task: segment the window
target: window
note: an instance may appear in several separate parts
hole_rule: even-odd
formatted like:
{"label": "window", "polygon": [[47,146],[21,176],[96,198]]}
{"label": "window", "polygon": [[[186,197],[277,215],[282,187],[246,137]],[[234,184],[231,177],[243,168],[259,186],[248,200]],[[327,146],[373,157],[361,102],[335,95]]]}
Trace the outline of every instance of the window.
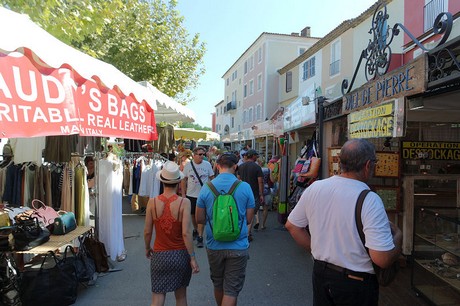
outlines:
{"label": "window", "polygon": [[303,80],[306,80],[314,76],[315,74],[315,57],[313,57],[308,60],[304,62],[303,67]]}
{"label": "window", "polygon": [[254,93],[254,80],[250,80],[249,85],[249,95],[253,95]]}
{"label": "window", "polygon": [[247,123],[248,122],[247,117],[247,112],[246,109],[243,113],[243,123]]}
{"label": "window", "polygon": [[301,55],[306,52],[306,48],[299,48],[299,55]]}
{"label": "window", "polygon": [[257,77],[257,89],[259,92],[262,88],[262,74],[259,74]]}
{"label": "window", "polygon": [[258,104],[256,110],[256,120],[261,120],[262,116],[262,105],[260,104]]}
{"label": "window", "polygon": [[229,78],[227,78],[226,83],[227,87],[229,84]]}
{"label": "window", "polygon": [[336,75],[336,74],[340,73],[340,60],[341,54],[340,49],[341,47],[340,40],[339,40],[331,44],[331,57],[330,72],[330,76]]}
{"label": "window", "polygon": [[249,71],[252,71],[254,68],[254,55],[252,55],[249,59]]}
{"label": "window", "polygon": [[262,57],[263,59],[262,54],[262,47],[259,47],[258,52],[258,63],[261,63],[262,61]]}
{"label": "window", "polygon": [[234,117],[232,117],[231,120],[231,128],[234,128]]}
{"label": "window", "polygon": [[216,117],[220,116],[219,115],[219,110],[220,109],[216,108]]}
{"label": "window", "polygon": [[247,96],[247,84],[244,84],[244,98],[248,97]]}
{"label": "window", "polygon": [[233,82],[236,78],[237,80],[237,70],[235,70],[232,74],[232,80]]}
{"label": "window", "polygon": [[237,94],[236,90],[232,92],[232,101],[231,99],[232,103],[234,101],[236,101],[236,92]]}
{"label": "window", "polygon": [[[426,32],[433,28],[434,22],[436,18],[440,13],[449,11],[448,10],[448,1],[446,0],[435,0],[437,1],[429,0],[425,0],[424,13],[424,32]],[[444,21],[445,17],[443,17]]]}
{"label": "window", "polygon": [[287,73],[286,71],[286,92],[288,92],[292,91],[292,71],[288,71]]}
{"label": "window", "polygon": [[247,74],[248,72],[248,63],[247,59],[244,63],[244,74]]}
{"label": "window", "polygon": [[252,122],[253,120],[253,108],[251,108],[253,107],[249,108],[249,112],[248,117],[249,117],[248,119],[248,123]]}

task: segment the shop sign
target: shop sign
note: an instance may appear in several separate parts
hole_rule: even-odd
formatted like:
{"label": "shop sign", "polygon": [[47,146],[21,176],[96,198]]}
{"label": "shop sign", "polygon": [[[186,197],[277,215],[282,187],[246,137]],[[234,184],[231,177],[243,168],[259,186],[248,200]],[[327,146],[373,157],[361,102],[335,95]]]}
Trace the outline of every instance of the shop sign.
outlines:
{"label": "shop sign", "polygon": [[402,159],[417,159],[440,160],[447,160],[460,161],[460,142],[410,142],[404,141],[406,142],[402,142]]}
{"label": "shop sign", "polygon": [[425,75],[426,71],[425,66],[426,60],[426,56],[421,56],[409,64],[399,68],[381,77],[374,81],[369,82],[360,88],[343,97],[343,114],[347,114],[351,112],[378,104],[385,100],[412,95],[423,92],[425,89]]}
{"label": "shop sign", "polygon": [[402,136],[403,129],[402,128],[404,119],[403,115],[397,113],[403,110],[404,103],[399,103],[399,99],[394,101],[376,106],[376,107],[369,108],[354,112],[348,115],[348,124],[349,138],[368,138],[391,137],[398,137]]}
{"label": "shop sign", "polygon": [[113,89],[102,89],[94,81],[81,79],[72,70],[65,68],[53,69],[40,66],[19,52],[12,52],[7,55],[1,53],[0,62],[0,132],[3,137],[24,137],[79,134],[83,136],[94,136],[117,137],[148,140],[153,140],[157,138],[156,127],[153,110],[145,102],[139,103],[131,96],[123,97]]}
{"label": "shop sign", "polygon": [[296,129],[316,123],[316,114],[315,103],[310,103],[307,105],[302,105],[302,98],[300,97],[292,102],[289,106],[285,107],[284,114],[284,130],[288,131]]}

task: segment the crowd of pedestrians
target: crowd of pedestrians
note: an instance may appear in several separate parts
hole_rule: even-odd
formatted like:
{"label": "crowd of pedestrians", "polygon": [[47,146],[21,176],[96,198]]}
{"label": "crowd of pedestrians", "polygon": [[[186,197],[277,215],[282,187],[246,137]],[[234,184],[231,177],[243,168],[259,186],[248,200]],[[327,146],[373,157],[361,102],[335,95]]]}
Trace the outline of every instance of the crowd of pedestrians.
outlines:
{"label": "crowd of pedestrians", "polygon": [[[279,157],[272,157],[267,164],[255,150],[247,146],[240,151],[220,153],[214,146],[208,152],[202,147],[195,147],[191,153],[179,155],[177,163],[167,162],[159,173],[158,178],[164,186],[164,191],[160,196],[150,199],[147,209],[144,235],[146,248],[146,256],[151,260],[152,305],[164,305],[166,292],[175,292],[177,305],[187,305],[186,292],[192,274],[200,271],[194,257],[194,247],[206,248],[211,280],[217,305],[237,305],[237,298],[244,285],[250,243],[254,243],[254,231],[265,230],[268,212],[273,206],[279,184]],[[389,221],[380,198],[376,193],[370,193],[365,199],[362,211],[362,218],[365,243],[361,241],[355,226],[354,206],[360,192],[369,188],[366,183],[372,177],[376,162],[374,146],[365,139],[353,139],[343,145],[340,163],[342,174],[312,183],[303,193],[294,209],[289,216],[286,227],[296,242],[310,252],[314,258],[313,285],[314,305],[378,305],[378,285],[373,266],[388,267],[397,259],[401,251],[402,232]],[[237,237],[230,240],[220,239],[215,233],[213,227],[218,221],[214,207],[219,194],[228,194],[231,190],[238,216]],[[154,231],[155,235],[152,249],[151,242]],[[259,219],[259,210],[263,213]]]}

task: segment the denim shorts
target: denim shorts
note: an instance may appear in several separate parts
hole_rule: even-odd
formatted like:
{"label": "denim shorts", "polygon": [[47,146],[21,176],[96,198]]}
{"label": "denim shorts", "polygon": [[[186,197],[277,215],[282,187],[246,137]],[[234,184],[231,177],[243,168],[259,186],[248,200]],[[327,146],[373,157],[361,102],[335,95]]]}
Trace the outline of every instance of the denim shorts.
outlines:
{"label": "denim shorts", "polygon": [[225,295],[236,297],[242,289],[244,284],[248,255],[248,250],[213,250],[207,249],[207,252],[210,269],[210,275],[215,289],[222,290]]}

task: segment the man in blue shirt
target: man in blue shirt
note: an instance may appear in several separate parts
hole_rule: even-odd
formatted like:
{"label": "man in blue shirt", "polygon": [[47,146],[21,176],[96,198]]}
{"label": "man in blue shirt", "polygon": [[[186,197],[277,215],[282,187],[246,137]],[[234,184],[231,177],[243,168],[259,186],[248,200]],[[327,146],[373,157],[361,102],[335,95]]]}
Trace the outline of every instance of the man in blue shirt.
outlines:
{"label": "man in blue shirt", "polygon": [[[213,212],[213,205],[215,198],[210,188],[206,186],[202,188],[198,197],[195,217],[198,224],[205,224],[207,256],[210,268],[210,276],[214,286],[214,295],[218,305],[236,305],[238,295],[244,284],[248,253],[249,244],[248,239],[248,225],[250,225],[254,216],[254,209],[255,205],[253,193],[248,183],[241,182],[235,190],[233,196],[238,207],[239,219],[239,225],[241,229],[240,236],[234,241],[225,242],[215,240],[213,236],[211,227]],[[217,167],[220,173],[212,182],[217,191],[226,193],[237,179],[234,173],[236,169],[238,161],[237,157],[232,153],[223,153],[217,160]]]}

